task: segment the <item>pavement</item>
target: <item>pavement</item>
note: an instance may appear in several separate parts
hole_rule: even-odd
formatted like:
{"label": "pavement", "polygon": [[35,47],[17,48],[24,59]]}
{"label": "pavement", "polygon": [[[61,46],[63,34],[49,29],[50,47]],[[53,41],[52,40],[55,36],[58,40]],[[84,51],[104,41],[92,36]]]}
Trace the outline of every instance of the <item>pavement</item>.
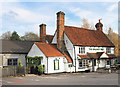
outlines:
{"label": "pavement", "polygon": [[56,74],[46,75],[42,75],[40,76],[31,74],[27,75],[24,77],[6,77],[2,78],[2,85],[118,85],[118,74],[116,73],[109,73],[111,74],[105,73],[106,74],[102,73],[72,73],[74,74],[70,73],[64,73],[60,74]]}

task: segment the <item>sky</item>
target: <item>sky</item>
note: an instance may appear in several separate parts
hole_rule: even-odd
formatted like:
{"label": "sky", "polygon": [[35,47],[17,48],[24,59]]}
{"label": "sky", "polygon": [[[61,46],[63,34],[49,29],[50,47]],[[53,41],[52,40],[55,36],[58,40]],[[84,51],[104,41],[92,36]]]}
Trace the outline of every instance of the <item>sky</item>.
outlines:
{"label": "sky", "polygon": [[65,25],[69,26],[73,26],[80,27],[82,24],[82,19],[85,18],[87,19],[90,24],[94,25],[99,21],[97,20],[102,19],[101,21],[103,24],[103,30],[106,34],[106,28],[107,30],[110,26],[113,30],[113,31],[117,33],[118,31],[118,2],[21,2],[17,1],[19,2],[4,2],[0,3],[0,4],[2,7],[0,9],[0,24],[3,24],[1,25],[0,26],[0,35],[5,32],[8,31],[12,31],[10,32],[16,31],[21,36],[25,34],[25,32],[33,32],[39,35],[39,25],[43,23],[47,25],[46,28],[47,34],[54,35],[54,33],[56,29],[56,17],[57,17],[56,13],[59,11],[61,11],[65,13]]}

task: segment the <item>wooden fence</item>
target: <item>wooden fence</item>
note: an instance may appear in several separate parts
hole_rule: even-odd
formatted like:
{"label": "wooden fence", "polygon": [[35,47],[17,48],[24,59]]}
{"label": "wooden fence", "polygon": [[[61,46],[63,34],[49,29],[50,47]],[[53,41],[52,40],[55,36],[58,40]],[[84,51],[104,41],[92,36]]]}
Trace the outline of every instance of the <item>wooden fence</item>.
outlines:
{"label": "wooden fence", "polygon": [[26,67],[22,66],[24,67],[12,66],[9,66],[2,68],[2,77],[13,76],[25,75],[26,71]]}

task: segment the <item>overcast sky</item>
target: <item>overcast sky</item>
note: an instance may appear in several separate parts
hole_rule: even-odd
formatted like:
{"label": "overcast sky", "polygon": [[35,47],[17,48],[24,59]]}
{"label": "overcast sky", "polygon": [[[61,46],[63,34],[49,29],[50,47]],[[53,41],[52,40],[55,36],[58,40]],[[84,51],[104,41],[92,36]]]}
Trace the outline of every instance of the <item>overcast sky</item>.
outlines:
{"label": "overcast sky", "polygon": [[88,19],[89,23],[93,24],[94,25],[99,21],[97,20],[102,19],[101,22],[102,22],[104,27],[103,28],[104,32],[106,32],[105,29],[111,27],[115,33],[116,32],[118,31],[118,3],[116,2],[5,2],[3,3],[2,4],[2,8],[0,8],[0,15],[1,13],[0,19],[2,23],[2,27],[1,25],[0,28],[1,30],[0,35],[4,32],[9,31],[14,32],[12,31],[17,31],[19,35],[24,35],[25,32],[33,32],[39,35],[39,24],[41,24],[43,23],[47,25],[47,34],[51,34],[53,35],[56,29],[56,13],[59,11],[63,11],[65,14],[65,25],[72,26],[80,27],[82,25],[81,20],[83,18],[84,18]]}

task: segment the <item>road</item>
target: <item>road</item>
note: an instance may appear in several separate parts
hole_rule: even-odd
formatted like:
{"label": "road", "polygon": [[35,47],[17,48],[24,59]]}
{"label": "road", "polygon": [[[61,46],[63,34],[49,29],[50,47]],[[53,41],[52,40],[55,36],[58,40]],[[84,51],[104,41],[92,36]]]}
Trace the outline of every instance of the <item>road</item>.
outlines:
{"label": "road", "polygon": [[55,74],[49,75],[37,76],[33,76],[17,77],[6,77],[2,79],[2,84],[5,85],[118,85],[118,74],[114,73],[109,74],[93,73],[84,73],[72,74],[68,74],[62,73],[64,74]]}

